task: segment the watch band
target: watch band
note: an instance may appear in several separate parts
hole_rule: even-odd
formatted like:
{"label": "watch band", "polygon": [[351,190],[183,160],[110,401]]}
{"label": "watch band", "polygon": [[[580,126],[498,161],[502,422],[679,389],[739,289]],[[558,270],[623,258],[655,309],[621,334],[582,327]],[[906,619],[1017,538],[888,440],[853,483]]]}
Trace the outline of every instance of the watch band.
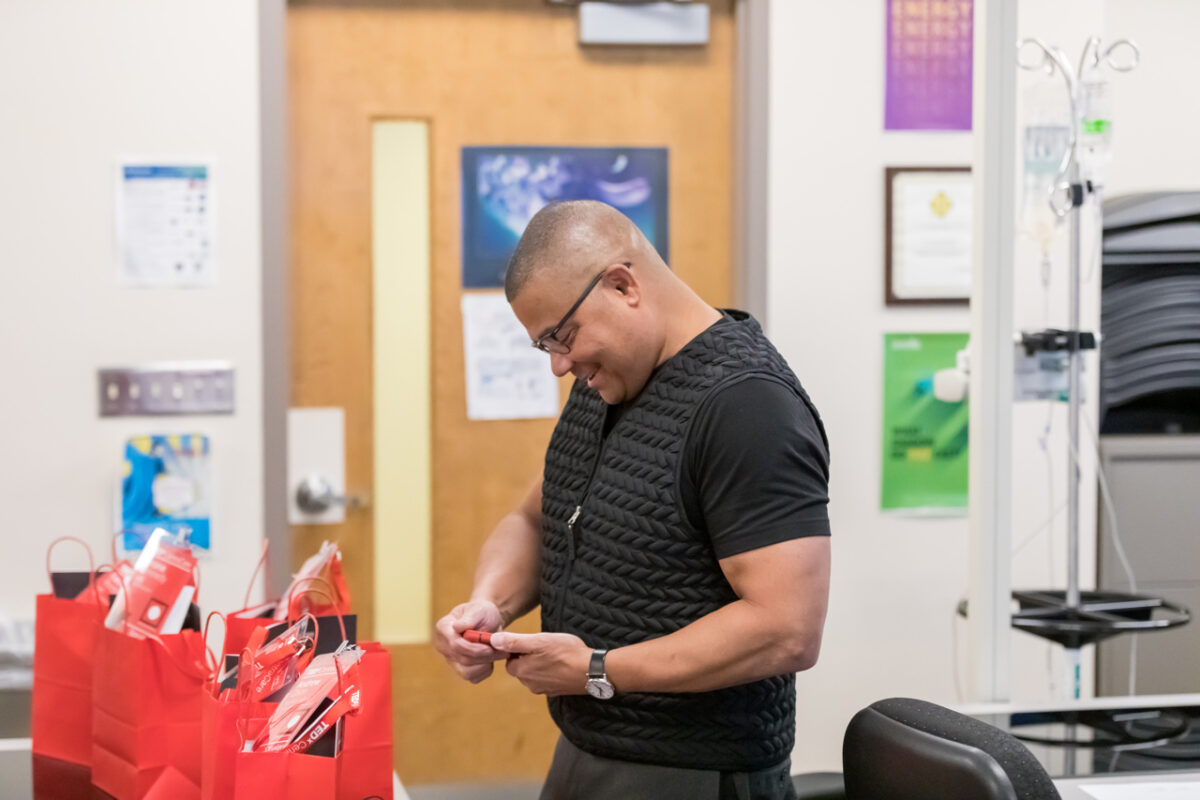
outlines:
{"label": "watch band", "polygon": [[592,654],[589,665],[587,676],[588,678],[597,679],[605,678],[606,674],[605,669],[605,658],[608,650],[603,649],[595,649]]}

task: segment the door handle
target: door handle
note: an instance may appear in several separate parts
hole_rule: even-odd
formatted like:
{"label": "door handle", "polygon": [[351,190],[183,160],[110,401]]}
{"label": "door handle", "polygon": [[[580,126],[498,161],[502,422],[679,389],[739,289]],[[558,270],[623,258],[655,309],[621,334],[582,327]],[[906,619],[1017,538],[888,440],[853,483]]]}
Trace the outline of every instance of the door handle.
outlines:
{"label": "door handle", "polygon": [[335,492],[330,482],[320,474],[313,473],[304,477],[298,485],[295,494],[296,505],[303,511],[310,514],[322,513],[335,506],[341,506],[350,511],[369,507],[369,499],[361,495],[340,495]]}

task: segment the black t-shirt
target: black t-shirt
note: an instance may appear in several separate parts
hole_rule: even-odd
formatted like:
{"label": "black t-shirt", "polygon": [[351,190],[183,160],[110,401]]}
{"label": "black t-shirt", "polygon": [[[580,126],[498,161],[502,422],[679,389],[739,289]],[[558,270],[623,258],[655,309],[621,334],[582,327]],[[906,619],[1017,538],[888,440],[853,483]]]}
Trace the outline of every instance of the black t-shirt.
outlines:
{"label": "black t-shirt", "polygon": [[[791,539],[830,534],[828,506],[829,457],[820,431],[809,407],[784,384],[767,376],[753,375],[717,389],[697,411],[684,445],[679,486],[680,504],[692,527],[708,536],[719,559]],[[609,406],[604,433],[612,429],[623,411],[623,406]]]}
{"label": "black t-shirt", "polygon": [[709,536],[718,559],[791,539],[830,534],[828,503],[829,458],[821,433],[809,407],[784,384],[765,376],[752,376],[717,390],[698,411],[685,444],[680,477],[681,506],[694,527]]}

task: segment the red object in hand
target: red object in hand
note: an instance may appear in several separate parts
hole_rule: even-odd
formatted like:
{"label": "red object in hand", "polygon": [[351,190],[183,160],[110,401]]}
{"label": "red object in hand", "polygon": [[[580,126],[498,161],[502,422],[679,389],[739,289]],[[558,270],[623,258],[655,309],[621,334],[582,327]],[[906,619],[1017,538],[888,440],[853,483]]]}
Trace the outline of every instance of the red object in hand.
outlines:
{"label": "red object in hand", "polygon": [[463,632],[463,637],[468,641],[474,643],[479,643],[491,645],[491,638],[492,634],[488,632],[472,629],[468,629]]}

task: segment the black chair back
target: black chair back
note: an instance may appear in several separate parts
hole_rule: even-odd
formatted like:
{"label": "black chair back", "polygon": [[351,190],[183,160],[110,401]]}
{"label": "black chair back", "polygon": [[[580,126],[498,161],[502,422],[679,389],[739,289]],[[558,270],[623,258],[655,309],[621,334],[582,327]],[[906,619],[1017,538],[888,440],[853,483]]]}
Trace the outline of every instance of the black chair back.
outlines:
{"label": "black chair back", "polygon": [[877,702],[857,713],[846,730],[843,747],[843,769],[847,800],[1059,800],[1060,796],[1043,767],[1023,744],[1004,731],[936,704],[909,698],[892,698]]}

